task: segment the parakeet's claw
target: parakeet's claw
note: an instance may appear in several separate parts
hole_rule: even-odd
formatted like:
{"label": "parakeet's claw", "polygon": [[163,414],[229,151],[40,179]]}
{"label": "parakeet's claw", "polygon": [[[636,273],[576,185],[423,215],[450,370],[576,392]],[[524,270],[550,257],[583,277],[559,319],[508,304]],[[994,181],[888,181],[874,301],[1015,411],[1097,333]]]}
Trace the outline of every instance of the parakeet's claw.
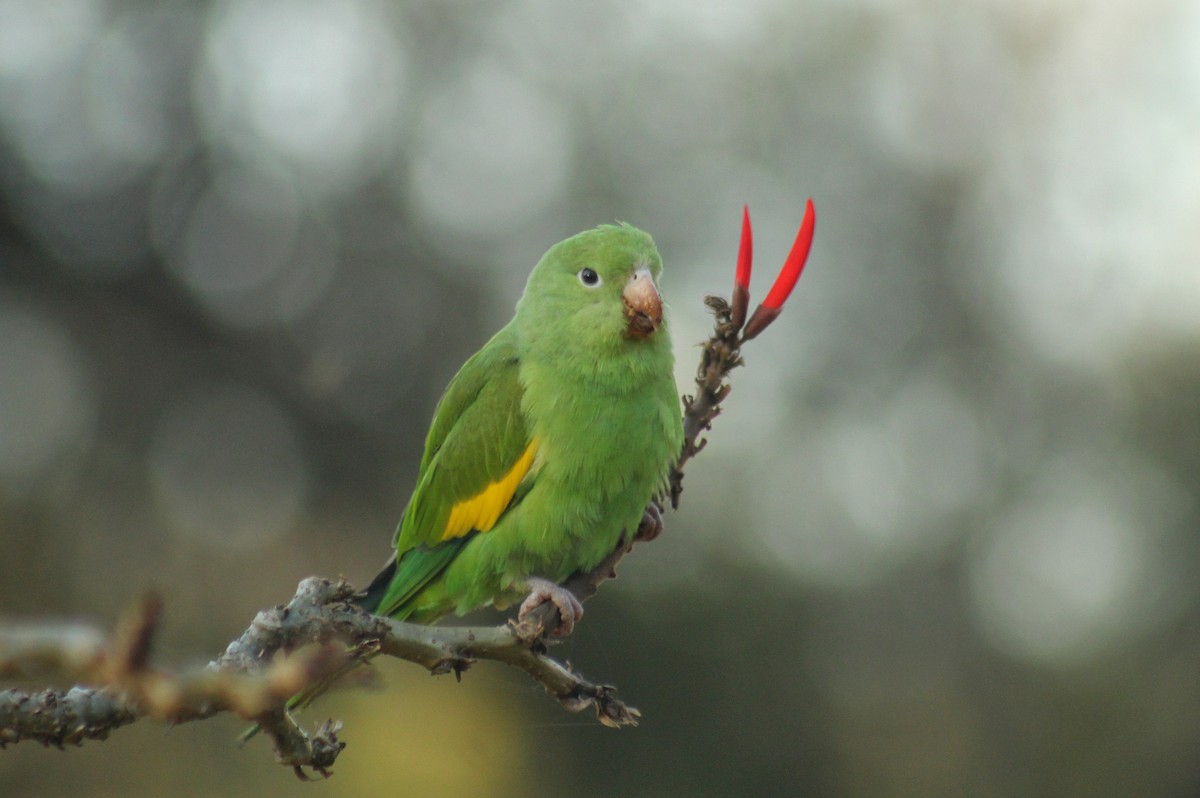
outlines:
{"label": "parakeet's claw", "polygon": [[656,503],[651,503],[646,509],[639,525],[636,535],[636,539],[642,541],[649,541],[653,540],[659,536],[663,530],[663,521],[661,511]]}
{"label": "parakeet's claw", "polygon": [[568,590],[546,579],[532,577],[527,580],[526,585],[530,593],[520,606],[518,613],[518,621],[523,622],[530,613],[546,602],[552,603],[558,610],[560,622],[557,628],[550,630],[548,636],[553,637],[564,637],[570,635],[576,622],[583,618],[583,607],[577,598]]}

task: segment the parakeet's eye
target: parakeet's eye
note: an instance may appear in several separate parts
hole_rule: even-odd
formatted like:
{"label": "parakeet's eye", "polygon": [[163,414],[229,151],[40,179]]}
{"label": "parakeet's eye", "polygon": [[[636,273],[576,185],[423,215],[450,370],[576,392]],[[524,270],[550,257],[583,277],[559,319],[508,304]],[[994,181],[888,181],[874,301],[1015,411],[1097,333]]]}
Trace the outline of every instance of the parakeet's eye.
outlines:
{"label": "parakeet's eye", "polygon": [[590,268],[585,267],[579,271],[577,276],[582,284],[588,287],[597,287],[601,282],[601,278],[597,272]]}

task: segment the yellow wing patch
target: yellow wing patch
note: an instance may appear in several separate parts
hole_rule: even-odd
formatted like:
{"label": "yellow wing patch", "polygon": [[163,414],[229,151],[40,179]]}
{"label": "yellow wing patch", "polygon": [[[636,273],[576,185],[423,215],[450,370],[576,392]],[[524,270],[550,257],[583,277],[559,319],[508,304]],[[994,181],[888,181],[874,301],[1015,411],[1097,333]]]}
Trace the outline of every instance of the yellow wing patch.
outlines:
{"label": "yellow wing patch", "polygon": [[534,461],[539,443],[534,438],[508,473],[498,480],[489,484],[486,488],[474,497],[457,503],[452,509],[441,539],[447,540],[461,536],[473,530],[487,532],[494,526],[502,512],[506,509],[521,482],[529,471]]}

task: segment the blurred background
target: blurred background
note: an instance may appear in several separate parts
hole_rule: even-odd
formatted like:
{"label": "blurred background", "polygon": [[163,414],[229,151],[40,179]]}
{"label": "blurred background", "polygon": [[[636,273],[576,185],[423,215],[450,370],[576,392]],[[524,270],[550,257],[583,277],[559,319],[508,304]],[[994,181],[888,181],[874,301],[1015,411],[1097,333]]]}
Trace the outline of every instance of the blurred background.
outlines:
{"label": "blurred background", "polygon": [[757,341],[662,538],[635,550],[560,653],[645,712],[640,728],[615,732],[562,709],[520,675],[483,662],[458,685],[398,662],[380,664],[385,693],[345,692],[326,698],[307,719],[343,718],[348,745],[330,781],[301,787],[260,740],[239,750],[234,717],[166,729],[146,721],[64,754],[27,743],[0,754],[3,795],[471,795],[1194,796],[1200,794],[1200,538],[1200,7],[1189,0],[593,1],[512,0],[488,4],[370,0],[0,0],[0,616],[85,618],[106,625],[145,587],[166,592],[161,662],[201,665],[310,573],[366,582],[386,558],[435,402],[458,365],[508,319],[530,267],[552,242],[617,218],[652,232],[666,261],[681,390],[686,391],[710,323],[701,298],[730,290],[743,202],[755,218],[758,300],[783,260],[810,194],[820,215],[810,265],[783,317]]}

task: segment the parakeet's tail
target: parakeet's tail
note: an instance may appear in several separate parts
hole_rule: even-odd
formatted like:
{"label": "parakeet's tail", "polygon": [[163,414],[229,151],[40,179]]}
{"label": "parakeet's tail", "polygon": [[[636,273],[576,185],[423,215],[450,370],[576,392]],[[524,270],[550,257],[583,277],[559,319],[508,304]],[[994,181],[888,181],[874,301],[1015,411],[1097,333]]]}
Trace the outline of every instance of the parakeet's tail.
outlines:
{"label": "parakeet's tail", "polygon": [[354,604],[369,612],[376,613],[389,589],[395,575],[397,567],[396,557],[392,557],[387,564],[372,581],[362,594],[355,598]]}

